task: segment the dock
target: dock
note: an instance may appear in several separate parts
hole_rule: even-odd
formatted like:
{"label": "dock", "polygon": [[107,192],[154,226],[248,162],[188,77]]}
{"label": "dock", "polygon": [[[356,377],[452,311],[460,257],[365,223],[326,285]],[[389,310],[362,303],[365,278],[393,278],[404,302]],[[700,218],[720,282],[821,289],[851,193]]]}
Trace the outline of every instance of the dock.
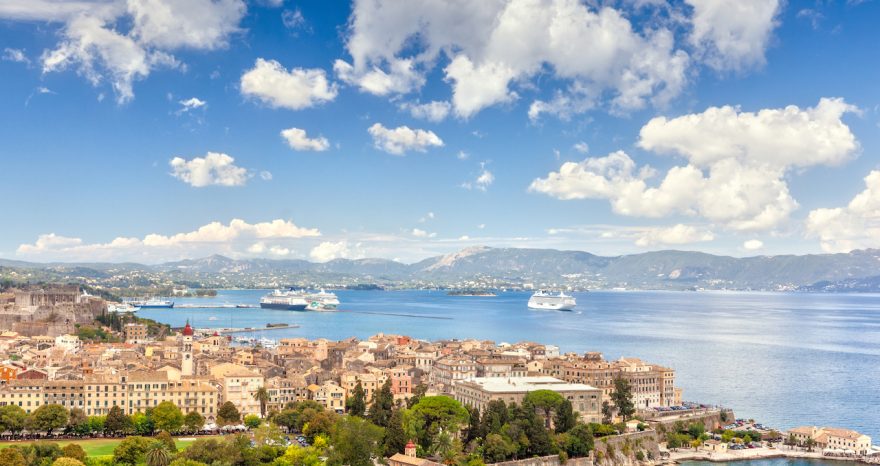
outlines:
{"label": "dock", "polygon": [[246,333],[266,331],[276,330],[293,329],[301,327],[296,324],[288,324],[282,325],[276,324],[270,327],[255,327],[233,328],[207,328],[197,329],[196,331],[203,333],[233,334],[240,333]]}
{"label": "dock", "polygon": [[234,308],[248,309],[259,308],[259,305],[247,304],[217,304],[213,305],[207,304],[176,304],[174,308],[183,309],[215,309],[219,308],[226,309],[236,309]]}

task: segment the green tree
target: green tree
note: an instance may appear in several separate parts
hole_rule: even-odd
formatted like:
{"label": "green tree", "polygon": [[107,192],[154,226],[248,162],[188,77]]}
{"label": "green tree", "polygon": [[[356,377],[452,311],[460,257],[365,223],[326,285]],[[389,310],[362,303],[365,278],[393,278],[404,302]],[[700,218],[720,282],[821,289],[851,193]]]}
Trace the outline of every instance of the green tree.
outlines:
{"label": "green tree", "polygon": [[524,403],[529,403],[544,413],[545,426],[549,429],[551,421],[551,414],[556,411],[564,399],[560,394],[551,390],[537,390],[527,393],[524,399]]}
{"label": "green tree", "polygon": [[168,466],[209,466],[202,462],[197,461],[186,458],[177,458],[172,461]]}
{"label": "green tree", "polygon": [[363,466],[373,466],[375,459],[381,457],[383,450],[382,440],[383,436],[383,429],[361,418],[353,416],[341,416],[334,427],[331,435],[333,447],[327,464],[334,465]]}
{"label": "green tree", "polygon": [[495,433],[491,433],[486,436],[487,437],[483,443],[483,455],[485,460],[491,463],[506,461],[514,456],[517,451],[517,446],[499,434]]}
{"label": "green tree", "polygon": [[295,409],[289,408],[285,408],[274,416],[272,418],[273,422],[280,426],[284,428],[289,432],[293,431],[297,428],[298,414],[299,414]]}
{"label": "green tree", "polygon": [[370,406],[368,419],[374,424],[381,427],[388,427],[394,406],[394,402],[390,378],[382,386],[380,390],[374,390]]}
{"label": "green tree", "polygon": [[419,442],[425,450],[430,449],[432,438],[442,430],[458,433],[462,426],[469,422],[469,413],[458,401],[446,396],[423,396],[409,411],[411,415],[408,420],[410,425],[408,430],[413,431],[418,435]]}
{"label": "green tree", "polygon": [[205,419],[202,415],[195,411],[189,411],[184,418],[184,425],[189,433],[195,433],[199,431],[203,428],[205,423]]}
{"label": "green tree", "polygon": [[264,386],[260,386],[255,392],[253,396],[254,399],[260,403],[260,409],[261,417],[265,418],[266,416],[267,405],[270,399],[269,392]]}
{"label": "green tree", "polygon": [[364,391],[360,381],[358,381],[351,395],[346,400],[346,410],[349,414],[354,416],[363,417],[366,410],[366,400]]}
{"label": "green tree", "polygon": [[155,440],[162,442],[165,446],[169,453],[177,453],[177,448],[176,443],[171,435],[168,431],[162,430],[155,436]]}
{"label": "green tree", "polygon": [[176,404],[169,401],[163,401],[153,408],[151,414],[151,418],[154,428],[158,430],[163,430],[169,432],[176,432],[180,430],[184,423],[184,416],[181,410]]}
{"label": "green tree", "polygon": [[407,407],[411,408],[420,401],[423,396],[424,398],[428,388],[426,384],[420,383],[413,389],[412,395],[407,401]]}
{"label": "green tree", "polygon": [[235,405],[230,401],[227,401],[219,407],[217,415],[217,423],[219,426],[234,425],[241,422],[241,415]]}
{"label": "green tree", "polygon": [[113,460],[116,465],[127,465],[134,466],[143,461],[146,453],[151,443],[146,438],[138,436],[131,436],[122,440],[113,450]]}
{"label": "green tree", "polygon": [[64,457],[76,459],[84,462],[87,456],[85,451],[79,444],[71,443],[62,448],[62,453]]}
{"label": "green tree", "polygon": [[254,414],[249,414],[244,417],[243,421],[244,425],[250,429],[254,429],[260,426],[262,422],[261,418]]}
{"label": "green tree", "polygon": [[602,407],[601,409],[603,417],[602,419],[602,423],[607,424],[611,424],[613,416],[613,407],[607,400],[602,402]]}
{"label": "green tree", "polygon": [[11,405],[0,406],[0,431],[8,431],[12,433],[13,437],[22,431],[26,427],[27,419],[27,415],[23,409],[17,405],[9,404]]}
{"label": "green tree", "polygon": [[63,406],[56,404],[47,404],[39,407],[32,413],[28,421],[29,426],[29,430],[46,431],[50,436],[53,430],[62,428],[67,425],[68,417],[68,412]]}
{"label": "green tree", "polygon": [[277,425],[269,423],[266,423],[255,428],[253,434],[254,442],[258,445],[281,445],[284,437],[283,434]]}
{"label": "green tree", "polygon": [[491,433],[500,433],[504,425],[508,423],[509,417],[509,409],[503,400],[492,400],[487,405],[481,419],[481,433],[485,436]]}
{"label": "green tree", "polygon": [[469,413],[469,422],[466,430],[466,434],[464,439],[466,443],[468,443],[484,437],[485,433],[483,432],[480,414],[478,409],[474,407],[466,406]]}
{"label": "green tree", "polygon": [[68,415],[68,419],[66,427],[67,432],[79,435],[85,435],[89,433],[88,419],[83,410],[79,408],[71,408]]}
{"label": "green tree", "polygon": [[147,466],[168,466],[171,461],[171,456],[165,444],[160,441],[153,441],[147,448],[145,456]]}
{"label": "green tree", "polygon": [[130,416],[132,429],[135,434],[143,436],[150,436],[155,432],[155,427],[152,418],[152,410],[150,410],[146,413],[137,412]]}
{"label": "green tree", "polygon": [[0,464],[7,466],[27,466],[27,464],[24,456],[21,452],[18,447],[7,447],[9,448],[0,449]]}
{"label": "green tree", "polygon": [[407,442],[408,442],[404,428],[404,418],[403,411],[399,409],[395,409],[392,413],[385,431],[384,446],[385,456],[392,456],[396,453],[403,453]]}
{"label": "green tree", "polygon": [[232,444],[229,437],[223,439],[213,438],[198,439],[178,454],[178,458],[182,458],[207,464],[238,464],[241,460],[241,451],[236,446]]}
{"label": "green tree", "polygon": [[554,428],[557,433],[567,432],[573,428],[574,428],[577,422],[577,414],[574,412],[572,404],[570,400],[564,399],[557,409],[555,414],[554,423]]}
{"label": "green tree", "polygon": [[635,413],[635,407],[633,401],[633,396],[630,383],[622,377],[616,377],[614,380],[614,389],[611,395],[611,399],[615,406],[619,415],[626,421]]}
{"label": "green tree", "polygon": [[118,406],[113,406],[109,411],[104,422],[104,431],[109,434],[116,435],[129,431],[131,429],[132,425],[130,417],[124,413],[122,409]]}
{"label": "green tree", "polygon": [[572,458],[588,456],[589,452],[594,448],[594,437],[588,426],[582,423],[577,423],[572,429],[568,431],[565,443],[563,447],[568,456]]}

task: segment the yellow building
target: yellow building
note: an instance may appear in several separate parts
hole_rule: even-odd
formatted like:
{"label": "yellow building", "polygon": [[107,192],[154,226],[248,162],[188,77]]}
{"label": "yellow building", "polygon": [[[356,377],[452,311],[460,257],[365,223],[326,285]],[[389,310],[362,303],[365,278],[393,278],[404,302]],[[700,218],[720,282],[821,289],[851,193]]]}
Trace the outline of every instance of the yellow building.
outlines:
{"label": "yellow building", "polygon": [[228,401],[232,402],[243,416],[250,414],[261,415],[260,402],[254,398],[257,390],[265,385],[265,380],[262,375],[254,372],[243,366],[230,363],[222,363],[209,368],[209,373],[221,386],[221,403]]}

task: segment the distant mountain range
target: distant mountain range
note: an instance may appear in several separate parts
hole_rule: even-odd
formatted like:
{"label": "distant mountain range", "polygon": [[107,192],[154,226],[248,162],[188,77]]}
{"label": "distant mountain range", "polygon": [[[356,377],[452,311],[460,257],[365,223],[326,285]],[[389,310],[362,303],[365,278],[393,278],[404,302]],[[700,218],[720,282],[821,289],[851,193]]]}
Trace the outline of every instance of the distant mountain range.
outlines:
{"label": "distant mountain range", "polygon": [[153,265],[130,263],[33,263],[0,259],[0,276],[8,276],[4,271],[16,270],[45,273],[48,279],[82,277],[100,280],[126,276],[157,275],[178,283],[195,282],[228,283],[234,286],[258,286],[270,282],[305,280],[332,282],[338,281],[426,286],[445,286],[471,282],[487,286],[555,285],[582,288],[679,289],[750,289],[763,290],[796,289],[811,291],[880,291],[880,250],[860,250],[842,254],[788,255],[738,258],[695,252],[669,250],[611,257],[599,256],[585,252],[535,249],[473,247],[451,254],[433,257],[411,264],[382,259],[337,259],[322,264],[301,260],[233,259],[219,255]]}

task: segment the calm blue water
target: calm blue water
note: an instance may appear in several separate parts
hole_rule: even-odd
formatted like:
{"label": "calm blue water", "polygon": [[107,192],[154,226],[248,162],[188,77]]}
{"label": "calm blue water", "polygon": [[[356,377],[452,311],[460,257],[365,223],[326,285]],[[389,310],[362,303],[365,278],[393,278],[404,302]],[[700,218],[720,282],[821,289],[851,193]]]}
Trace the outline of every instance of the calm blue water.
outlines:
{"label": "calm blue water", "polygon": [[741,466],[746,463],[750,466],[851,466],[859,463],[855,463],[844,461],[806,459],[790,459],[779,458],[772,459],[731,462],[714,462],[692,461],[681,463],[690,466]]}
{"label": "calm blue water", "polygon": [[[142,311],[140,315],[181,327],[188,318],[198,327],[261,327],[270,322],[298,324],[300,328],[256,333],[267,338],[299,337],[340,339],[352,336],[363,338],[381,332],[431,339],[469,337],[511,342],[526,340],[559,345],[563,352],[602,351],[608,359],[629,355],[676,368],[677,385],[683,387],[686,400],[731,406],[739,417],[752,417],[780,429],[804,424],[833,425],[857,429],[880,441],[880,295],[710,292],[596,292],[576,294],[579,303],[577,312],[531,311],[526,308],[528,293],[505,293],[495,297],[451,297],[442,292],[418,291],[339,291],[343,312],[313,313],[251,309],[183,309]],[[216,298],[178,299],[177,303],[257,303],[264,290],[223,290]],[[365,312],[405,314],[396,316],[371,314]]]}

